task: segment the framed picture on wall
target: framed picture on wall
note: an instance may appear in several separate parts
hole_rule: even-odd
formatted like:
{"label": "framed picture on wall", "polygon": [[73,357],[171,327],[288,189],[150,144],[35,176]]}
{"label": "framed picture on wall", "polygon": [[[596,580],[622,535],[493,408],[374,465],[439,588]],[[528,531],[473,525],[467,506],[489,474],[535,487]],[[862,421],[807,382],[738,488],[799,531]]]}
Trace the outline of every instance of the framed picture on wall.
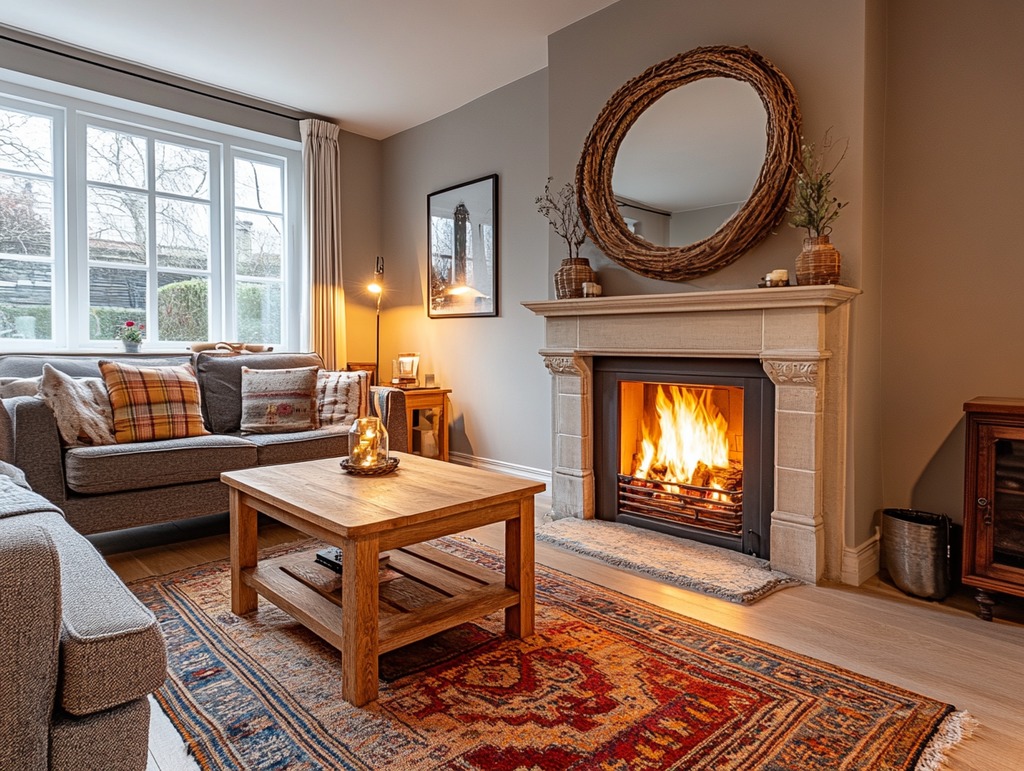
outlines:
{"label": "framed picture on wall", "polygon": [[498,175],[494,174],[431,193],[427,197],[428,219],[428,317],[498,316]]}

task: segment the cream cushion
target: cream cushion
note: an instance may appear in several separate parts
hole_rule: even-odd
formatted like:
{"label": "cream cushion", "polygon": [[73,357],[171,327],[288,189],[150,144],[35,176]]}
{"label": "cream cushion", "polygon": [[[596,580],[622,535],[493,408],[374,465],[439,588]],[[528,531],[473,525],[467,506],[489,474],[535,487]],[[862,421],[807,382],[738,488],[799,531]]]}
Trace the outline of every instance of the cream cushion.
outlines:
{"label": "cream cushion", "polygon": [[318,366],[262,370],[241,366],[241,391],[242,401],[240,430],[244,433],[280,433],[312,430],[319,427],[316,395]]}
{"label": "cream cushion", "polygon": [[333,371],[321,370],[318,375],[317,392],[317,399],[319,419],[322,427],[336,426],[334,427],[351,426],[356,418],[365,417],[368,413],[369,386],[368,373],[364,371]]}
{"label": "cream cushion", "polygon": [[67,446],[105,445],[114,443],[112,412],[103,379],[91,377],[74,378],[59,371],[45,362],[39,385],[39,395],[53,412],[61,438]]}

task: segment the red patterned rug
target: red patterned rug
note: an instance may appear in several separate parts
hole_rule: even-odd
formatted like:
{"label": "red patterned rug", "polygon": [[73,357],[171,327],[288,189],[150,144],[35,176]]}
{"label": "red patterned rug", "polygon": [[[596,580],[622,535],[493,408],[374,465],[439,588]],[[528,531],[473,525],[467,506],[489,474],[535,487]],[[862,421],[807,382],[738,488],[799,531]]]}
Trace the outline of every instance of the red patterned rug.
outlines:
{"label": "red patterned rug", "polygon": [[[258,612],[242,619],[230,613],[228,564],[220,562],[132,584],[133,591],[156,613],[168,641],[170,677],[156,696],[203,769],[660,769],[935,769],[969,718],[951,706],[851,672],[697,622],[549,569],[537,568],[537,634],[525,641],[504,637],[502,613],[382,656],[380,700],[365,708],[354,708],[340,699],[338,652],[261,598]],[[501,556],[484,547],[452,538],[434,544],[492,568],[500,568]]]}

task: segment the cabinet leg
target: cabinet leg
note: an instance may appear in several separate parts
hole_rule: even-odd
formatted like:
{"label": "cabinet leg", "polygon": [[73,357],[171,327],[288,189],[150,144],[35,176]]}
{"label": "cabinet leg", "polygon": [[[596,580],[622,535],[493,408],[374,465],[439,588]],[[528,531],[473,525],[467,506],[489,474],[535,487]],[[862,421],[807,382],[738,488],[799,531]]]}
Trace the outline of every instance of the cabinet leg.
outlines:
{"label": "cabinet leg", "polygon": [[992,621],[993,617],[993,607],[997,602],[989,593],[982,589],[978,589],[975,599],[978,606],[978,610],[977,614],[979,618],[985,621]]}

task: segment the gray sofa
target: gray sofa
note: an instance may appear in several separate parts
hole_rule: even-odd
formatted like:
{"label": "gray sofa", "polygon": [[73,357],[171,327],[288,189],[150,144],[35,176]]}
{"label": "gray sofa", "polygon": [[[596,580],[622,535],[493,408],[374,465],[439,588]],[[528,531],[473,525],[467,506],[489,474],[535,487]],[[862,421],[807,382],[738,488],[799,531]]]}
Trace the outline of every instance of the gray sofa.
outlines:
{"label": "gray sofa", "polygon": [[6,771],[74,770],[141,771],[147,764],[150,707],[147,695],[160,687],[166,678],[166,648],[156,617],[126,588],[88,541],[69,525],[55,506],[26,487],[20,471],[0,461],[0,767]]}
{"label": "gray sofa", "polygon": [[[0,378],[29,378],[41,375],[44,362],[74,377],[99,377],[99,359],[120,359],[133,364],[162,366],[191,362],[199,379],[205,425],[218,433],[182,439],[63,448],[53,414],[43,400],[29,395],[0,400],[0,454],[25,471],[32,489],[62,509],[68,522],[81,533],[88,534],[224,512],[228,510],[228,488],[218,480],[222,472],[236,469],[347,455],[348,432],[324,429],[293,433],[242,435],[238,430],[241,407],[241,368],[274,369],[321,364],[317,354],[201,354],[156,357],[0,355]],[[381,417],[389,433],[392,448],[405,448],[408,439],[404,391],[394,388],[378,387],[371,389],[371,413]]]}

